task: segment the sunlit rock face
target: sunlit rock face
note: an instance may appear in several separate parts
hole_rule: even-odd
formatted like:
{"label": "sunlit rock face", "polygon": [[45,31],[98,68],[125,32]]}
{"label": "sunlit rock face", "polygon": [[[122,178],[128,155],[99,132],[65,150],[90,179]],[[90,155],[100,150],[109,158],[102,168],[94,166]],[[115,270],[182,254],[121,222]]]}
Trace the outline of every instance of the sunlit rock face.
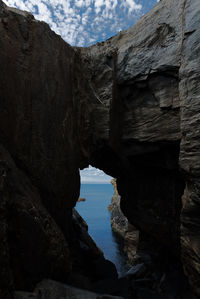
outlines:
{"label": "sunlit rock face", "polygon": [[[49,29],[45,23],[37,21],[28,13],[8,8],[0,0],[0,100],[0,136],[2,147],[1,193],[4,198],[0,207],[2,216],[0,233],[3,241],[0,258],[2,273],[7,273],[9,279],[1,279],[2,292],[21,285],[26,275],[24,289],[35,282],[38,273],[49,278],[56,278],[54,268],[63,275],[65,282],[80,282],[88,271],[88,281],[83,280],[87,289],[95,272],[90,263],[90,249],[86,250],[80,241],[82,234],[76,230],[77,226],[73,223],[72,210],[79,195],[80,180],[79,169],[91,165],[100,168],[110,175],[117,178],[117,185],[121,198],[121,208],[128,219],[140,232],[139,250],[148,251],[157,262],[166,266],[181,263],[195,292],[199,294],[200,257],[199,230],[199,101],[199,35],[200,16],[198,0],[178,1],[162,0],[131,29],[120,33],[107,41],[85,49],[71,47]],[[35,229],[39,232],[26,248],[25,237]],[[22,253],[32,247],[33,260]],[[86,260],[82,257],[81,262],[77,262],[84,251],[91,267],[86,267]],[[18,175],[8,175],[9,171],[22,172],[23,176],[18,181]],[[17,208],[12,212],[9,198],[13,200]],[[63,256],[54,263],[49,262],[58,255]],[[33,266],[37,265],[37,273],[29,271]],[[18,239],[14,242],[13,230]],[[18,265],[23,262],[23,270]],[[56,237],[52,240],[52,231]],[[94,256],[100,254],[92,251]],[[45,249],[49,248],[47,256]],[[18,225],[14,225],[17,218]]]}

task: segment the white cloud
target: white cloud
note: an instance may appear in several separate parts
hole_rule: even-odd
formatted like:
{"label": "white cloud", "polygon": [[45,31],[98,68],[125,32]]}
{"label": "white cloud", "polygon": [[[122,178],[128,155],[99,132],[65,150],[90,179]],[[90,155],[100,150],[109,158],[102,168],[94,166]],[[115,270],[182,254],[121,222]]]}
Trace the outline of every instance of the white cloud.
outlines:
{"label": "white cloud", "polygon": [[47,22],[54,31],[63,37],[66,41],[72,45],[83,46],[89,45],[90,43],[102,40],[115,34],[120,30],[131,26],[142,14],[142,5],[133,0],[17,0],[4,0],[6,4],[20,9],[29,11],[34,14],[36,19]]}
{"label": "white cloud", "polygon": [[135,11],[140,10],[142,9],[142,5],[140,4],[136,4],[134,0],[126,0],[124,3],[129,5],[129,13],[130,13],[135,10]]}
{"label": "white cloud", "polygon": [[85,169],[80,171],[81,177],[81,183],[110,183],[110,180],[113,178],[107,175],[102,171],[98,169],[91,166],[88,167],[90,168],[85,168]]}

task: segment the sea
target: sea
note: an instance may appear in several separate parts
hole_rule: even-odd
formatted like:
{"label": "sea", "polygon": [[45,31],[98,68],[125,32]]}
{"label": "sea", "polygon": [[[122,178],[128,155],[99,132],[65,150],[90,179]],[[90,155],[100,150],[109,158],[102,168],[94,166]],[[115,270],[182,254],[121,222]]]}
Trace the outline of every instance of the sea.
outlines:
{"label": "sea", "polygon": [[80,197],[85,198],[87,201],[79,202],[77,203],[76,208],[79,213],[84,219],[88,225],[88,231],[90,235],[93,239],[99,248],[103,251],[105,258],[109,260],[114,263],[117,269],[119,276],[123,276],[129,269],[128,262],[127,258],[123,251],[123,243],[121,238],[117,234],[112,231],[110,221],[110,213],[108,207],[111,201],[114,191],[112,184],[81,184]]}

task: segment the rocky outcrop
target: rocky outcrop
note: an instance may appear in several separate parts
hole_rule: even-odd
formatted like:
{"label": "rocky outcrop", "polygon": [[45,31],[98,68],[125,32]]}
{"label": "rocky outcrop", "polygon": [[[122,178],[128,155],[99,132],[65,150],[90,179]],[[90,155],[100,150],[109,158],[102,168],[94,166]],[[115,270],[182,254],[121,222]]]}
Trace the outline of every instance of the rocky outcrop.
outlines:
{"label": "rocky outcrop", "polygon": [[108,207],[109,212],[110,210],[111,216],[111,225],[113,230],[123,237],[125,236],[126,232],[128,229],[128,219],[125,217],[120,208],[120,197],[117,190],[116,181],[115,179],[112,179],[111,182],[113,186],[114,190],[114,192],[113,196],[111,200],[111,204]]}
{"label": "rocky outcrop", "polygon": [[[183,262],[184,269],[197,293],[199,293],[199,239],[197,235],[199,231],[198,220],[198,142],[198,90],[197,85],[199,64],[196,59],[199,49],[197,43],[198,37],[199,11],[197,1],[160,1],[151,12],[146,15],[132,28],[103,43],[82,50],[82,55],[89,60],[88,69],[95,69],[95,77],[92,72],[89,79],[94,83],[95,96],[103,101],[104,107],[109,107],[108,112],[110,116],[108,123],[109,127],[109,141],[105,141],[103,135],[101,146],[96,147],[91,156],[91,160],[95,166],[102,168],[110,174],[117,178],[117,186],[122,199],[121,206],[123,212],[128,218],[141,232],[140,250],[151,250],[152,254],[160,263],[164,256],[169,261],[172,256]],[[104,88],[102,88],[102,77],[106,75],[113,78],[112,91],[108,80],[103,80]]]}
{"label": "rocky outcrop", "polygon": [[[116,279],[117,273],[115,267],[105,260],[102,253],[97,247],[87,233],[87,228],[76,211],[72,210],[79,196],[80,183],[79,172],[79,166],[81,159],[78,131],[78,102],[76,105],[76,69],[80,58],[71,47],[62,40],[59,36],[52,32],[47,24],[35,20],[31,14],[7,7],[0,0],[0,33],[2,38],[0,48],[0,69],[0,135],[1,145],[0,149],[1,181],[1,226],[0,230],[1,240],[1,251],[0,256],[1,266],[0,297],[5,298],[11,296],[11,290],[32,290],[37,282],[45,278],[49,278],[74,285],[78,287],[90,289],[98,282],[102,263],[110,276]],[[101,272],[101,279],[105,278]]]}
{"label": "rocky outcrop", "polygon": [[[198,190],[198,111],[197,105],[198,91],[197,85],[199,64],[195,61],[199,49],[196,43],[198,36],[197,24],[199,23],[197,1],[161,1],[151,12],[146,15],[132,28],[103,43],[82,50],[83,57],[87,57],[88,69],[95,69],[95,74],[90,72],[89,80],[93,83],[96,98],[101,100],[104,108],[108,107],[106,115],[110,113],[109,120],[105,117],[99,127],[109,126],[109,139],[105,142],[106,136],[101,135],[103,143],[98,142],[91,154],[91,160],[95,166],[102,168],[110,174],[116,177],[119,192],[122,198],[121,206],[124,213],[128,218],[141,232],[141,248],[151,248],[153,255],[162,249],[156,258],[164,255],[168,261],[170,254],[177,257],[181,255],[185,270],[197,292],[199,287],[199,253],[198,230]],[[110,86],[110,76],[113,81],[112,90]],[[181,248],[180,245],[180,225],[181,229]],[[191,135],[190,128],[192,123],[193,129]],[[182,196],[184,192],[183,205],[182,210]]]}
{"label": "rocky outcrop", "polygon": [[135,229],[133,225],[130,224],[128,220],[124,215],[121,210],[120,205],[120,200],[121,198],[118,192],[115,179],[112,179],[111,182],[113,186],[114,190],[114,193],[112,198],[111,203],[108,208],[111,214],[111,224],[112,230],[121,236],[123,241],[123,248],[127,256],[130,263],[131,265],[132,263],[133,265],[135,253],[136,255],[139,239],[139,231]]}
{"label": "rocky outcrop", "polygon": [[[200,67],[198,59],[200,49],[198,45],[200,17],[198,0],[162,0],[133,27],[102,43],[83,49],[70,47],[44,23],[36,21],[29,13],[6,7],[0,0],[0,101],[1,183],[0,224],[1,247],[0,256],[1,270],[0,289],[4,297],[8,296],[11,289],[29,290],[38,281],[46,277],[78,285],[84,276],[89,279],[83,283],[87,289],[92,282],[91,277],[95,276],[97,283],[99,268],[94,268],[95,260],[102,260],[102,255],[98,251],[88,249],[89,240],[79,230],[79,226],[72,216],[72,210],[79,195],[80,182],[79,169],[90,164],[117,178],[117,186],[121,199],[121,209],[130,222],[140,231],[140,240],[137,253],[148,253],[161,276],[174,271],[180,274],[183,267],[194,291],[200,296],[199,195],[200,186],[199,177],[199,89],[198,84]],[[160,295],[166,295],[163,287]],[[173,293],[173,297],[183,297]],[[81,238],[86,242],[84,247]]]}

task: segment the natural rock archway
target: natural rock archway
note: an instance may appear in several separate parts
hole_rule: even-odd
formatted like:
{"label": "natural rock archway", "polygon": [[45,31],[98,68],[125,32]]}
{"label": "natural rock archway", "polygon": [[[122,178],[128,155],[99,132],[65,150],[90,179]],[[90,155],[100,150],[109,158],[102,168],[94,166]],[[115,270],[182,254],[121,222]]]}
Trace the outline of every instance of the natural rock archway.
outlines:
{"label": "natural rock archway", "polygon": [[74,226],[72,216],[72,210],[79,195],[80,184],[79,169],[90,164],[117,178],[117,186],[122,199],[122,208],[129,221],[140,229],[143,249],[153,250],[158,260],[165,254],[168,263],[171,258],[181,262],[195,292],[200,295],[199,270],[200,261],[199,226],[199,192],[200,188],[199,175],[199,77],[200,67],[198,59],[200,50],[198,42],[199,37],[200,11],[198,0],[164,0],[159,3],[133,27],[104,42],[85,49],[71,47],[49,29],[47,24],[37,21],[28,13],[6,7],[0,0],[0,55],[0,130],[1,146],[0,150],[1,174],[1,251],[0,255],[2,292],[12,288],[31,288],[37,280],[46,277],[66,281],[72,281],[73,263],[80,255],[79,248],[74,252]]}

